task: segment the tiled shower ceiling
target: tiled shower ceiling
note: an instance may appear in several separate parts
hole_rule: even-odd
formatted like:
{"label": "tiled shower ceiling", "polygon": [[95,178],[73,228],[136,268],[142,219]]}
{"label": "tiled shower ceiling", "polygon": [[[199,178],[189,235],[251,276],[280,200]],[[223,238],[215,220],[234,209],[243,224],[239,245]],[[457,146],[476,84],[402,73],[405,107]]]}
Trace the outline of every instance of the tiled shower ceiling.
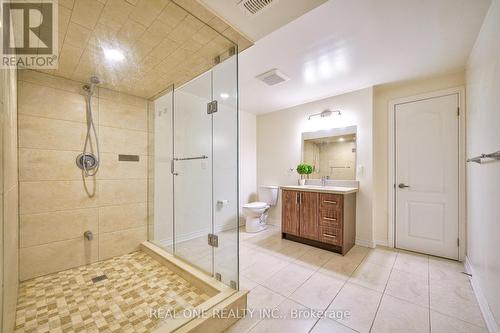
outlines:
{"label": "tiled shower ceiling", "polygon": [[[230,48],[236,43],[240,52],[252,45],[251,41],[232,28],[195,0],[59,0],[59,68],[55,70],[46,70],[45,72],[58,76],[84,82],[92,75],[98,75],[104,87],[142,97],[150,98],[173,84],[179,85],[212,68],[216,55],[227,56]],[[106,53],[123,53],[123,59],[109,60]]]}

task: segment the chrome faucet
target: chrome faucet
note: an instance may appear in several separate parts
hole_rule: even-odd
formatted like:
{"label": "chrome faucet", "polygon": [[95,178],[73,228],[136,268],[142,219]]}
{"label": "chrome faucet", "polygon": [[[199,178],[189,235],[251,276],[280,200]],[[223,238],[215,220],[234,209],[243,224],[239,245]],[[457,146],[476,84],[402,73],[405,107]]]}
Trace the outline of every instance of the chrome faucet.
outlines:
{"label": "chrome faucet", "polygon": [[321,178],[321,182],[322,186],[326,186],[326,183],[329,178],[329,176],[322,176]]}

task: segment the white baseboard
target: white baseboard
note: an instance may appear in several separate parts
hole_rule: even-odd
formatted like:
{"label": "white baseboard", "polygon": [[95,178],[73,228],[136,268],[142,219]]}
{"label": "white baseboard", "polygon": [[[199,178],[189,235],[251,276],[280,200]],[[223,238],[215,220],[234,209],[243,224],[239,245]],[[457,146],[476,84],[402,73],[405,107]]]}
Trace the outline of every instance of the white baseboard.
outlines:
{"label": "white baseboard", "polygon": [[371,240],[358,239],[358,238],[355,240],[355,244],[360,246],[372,248],[375,248],[376,245],[375,241]]}
{"label": "white baseboard", "polygon": [[389,247],[389,243],[387,239],[382,239],[384,240],[375,240],[375,244],[378,245],[386,247]]}
{"label": "white baseboard", "polygon": [[467,273],[471,274],[471,284],[475,295],[477,300],[488,330],[491,333],[500,333],[500,330],[490,309],[487,300],[481,287],[478,281],[478,278],[476,274],[473,266],[468,257],[466,255],[465,260],[465,269]]}

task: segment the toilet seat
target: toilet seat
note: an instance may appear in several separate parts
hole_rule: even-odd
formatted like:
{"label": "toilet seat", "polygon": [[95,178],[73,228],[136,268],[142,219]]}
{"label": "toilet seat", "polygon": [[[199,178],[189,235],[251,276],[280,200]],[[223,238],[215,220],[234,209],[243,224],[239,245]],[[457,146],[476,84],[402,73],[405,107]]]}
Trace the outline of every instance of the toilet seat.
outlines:
{"label": "toilet seat", "polygon": [[269,206],[270,205],[264,202],[252,202],[243,205],[243,208],[249,208],[260,209],[265,208]]}

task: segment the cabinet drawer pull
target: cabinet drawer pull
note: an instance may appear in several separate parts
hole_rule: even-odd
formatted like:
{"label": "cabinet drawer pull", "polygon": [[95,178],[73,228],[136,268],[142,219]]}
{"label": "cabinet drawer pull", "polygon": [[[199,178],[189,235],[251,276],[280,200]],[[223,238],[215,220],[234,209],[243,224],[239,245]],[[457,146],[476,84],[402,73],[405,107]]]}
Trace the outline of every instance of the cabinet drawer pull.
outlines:
{"label": "cabinet drawer pull", "polygon": [[325,200],[322,202],[326,203],[331,204],[337,204],[337,202],[336,201]]}
{"label": "cabinet drawer pull", "polygon": [[337,221],[337,219],[335,218],[323,217],[324,220],[333,221]]}
{"label": "cabinet drawer pull", "polygon": [[336,235],[332,235],[324,233],[323,236],[326,237],[335,239],[338,237]]}

